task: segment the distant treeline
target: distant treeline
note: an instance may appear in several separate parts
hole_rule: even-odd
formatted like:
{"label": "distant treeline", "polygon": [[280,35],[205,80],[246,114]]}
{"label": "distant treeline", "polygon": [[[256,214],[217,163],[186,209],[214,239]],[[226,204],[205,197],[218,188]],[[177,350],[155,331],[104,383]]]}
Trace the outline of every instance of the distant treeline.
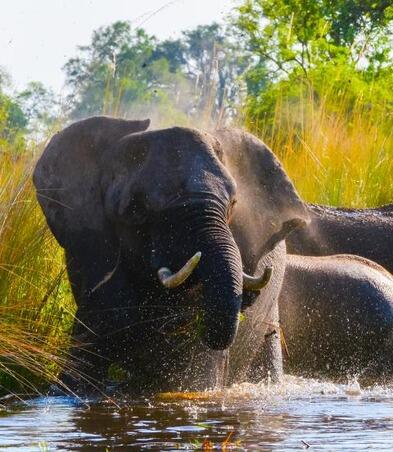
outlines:
{"label": "distant treeline", "polygon": [[68,60],[64,66],[66,96],[60,98],[38,82],[30,83],[23,91],[12,96],[4,94],[7,78],[5,73],[0,74],[0,139],[3,144],[16,141],[23,133],[41,131],[61,118],[63,122],[96,114],[131,116],[153,115],[157,126],[172,123],[195,124],[196,117],[201,124],[215,124],[236,120],[257,131],[263,125],[264,134],[273,135],[276,124],[284,120],[277,117],[277,106],[292,106],[307,97],[318,103],[327,96],[339,104],[344,98],[348,115],[359,102],[373,109],[391,108],[393,100],[392,55],[393,8],[390,0],[247,0],[235,9],[223,24],[202,25],[182,33],[178,39],[159,40],[140,28],[133,28],[129,22],[120,21],[93,31],[90,44],[78,47],[75,57]]}

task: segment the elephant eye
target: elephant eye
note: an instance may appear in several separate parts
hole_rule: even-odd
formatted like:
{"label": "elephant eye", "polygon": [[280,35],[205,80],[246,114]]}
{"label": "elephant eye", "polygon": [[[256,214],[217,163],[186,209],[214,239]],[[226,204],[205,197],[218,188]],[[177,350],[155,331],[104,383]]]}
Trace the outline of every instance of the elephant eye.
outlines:
{"label": "elephant eye", "polygon": [[227,212],[227,214],[228,222],[230,220],[233,212],[234,207],[237,202],[237,201],[235,198],[234,201],[233,199],[229,205]]}

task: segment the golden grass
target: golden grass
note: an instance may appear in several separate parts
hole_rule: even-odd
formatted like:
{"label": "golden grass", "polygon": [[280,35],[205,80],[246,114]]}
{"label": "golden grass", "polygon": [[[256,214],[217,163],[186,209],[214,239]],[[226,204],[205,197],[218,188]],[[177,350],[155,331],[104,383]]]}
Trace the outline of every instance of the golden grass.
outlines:
{"label": "golden grass", "polygon": [[[0,391],[19,390],[38,393],[42,380],[56,381],[59,368],[66,363],[68,342],[75,308],[66,275],[62,251],[49,231],[37,202],[31,180],[31,174],[35,159],[29,151],[14,156],[8,147],[2,154],[0,149]],[[302,97],[294,100],[283,94],[276,103],[272,127],[246,119],[247,127],[266,141],[280,158],[301,195],[308,201],[326,204],[356,207],[376,206],[393,201],[393,117],[390,107],[381,101],[377,104],[367,104],[360,98],[355,102],[349,100],[347,94],[326,90],[316,98],[314,90],[308,89]]]}
{"label": "golden grass", "polygon": [[273,127],[267,128],[265,124],[248,124],[249,128],[265,140],[279,157],[302,197],[307,201],[329,205],[353,207],[371,207],[393,202],[393,114],[391,106],[383,103],[383,99],[374,104],[365,103],[361,96],[353,103],[344,92],[339,93],[327,90],[316,99],[313,89],[308,89],[302,99],[288,100],[284,92],[277,102],[274,114]]}
{"label": "golden grass", "polygon": [[45,221],[36,201],[31,179],[33,159],[27,151],[23,157],[15,157],[7,153],[0,154],[0,391],[11,389],[32,392],[36,392],[43,376],[47,380],[56,380],[59,366],[63,364],[63,355],[68,343],[68,332],[72,324],[74,312],[74,305],[66,277],[62,252],[47,228]]}

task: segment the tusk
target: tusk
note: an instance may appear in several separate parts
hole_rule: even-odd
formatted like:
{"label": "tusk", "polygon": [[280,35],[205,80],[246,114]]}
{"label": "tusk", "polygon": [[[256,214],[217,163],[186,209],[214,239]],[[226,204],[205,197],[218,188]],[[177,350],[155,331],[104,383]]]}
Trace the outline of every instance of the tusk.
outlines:
{"label": "tusk", "polygon": [[175,288],[182,284],[192,273],[199,262],[201,258],[201,252],[197,252],[192,258],[188,260],[184,266],[177,272],[173,274],[171,270],[165,267],[161,267],[158,271],[158,277],[163,286],[169,289]]}
{"label": "tusk", "polygon": [[267,267],[262,275],[258,277],[254,277],[250,276],[243,272],[243,287],[245,290],[256,291],[260,290],[266,286],[270,280],[273,271],[272,267]]}

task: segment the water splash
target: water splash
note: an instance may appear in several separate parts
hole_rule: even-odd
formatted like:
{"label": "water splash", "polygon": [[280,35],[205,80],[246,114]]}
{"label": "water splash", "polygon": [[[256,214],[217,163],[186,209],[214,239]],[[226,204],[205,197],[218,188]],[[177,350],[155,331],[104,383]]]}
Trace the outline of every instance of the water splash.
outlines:
{"label": "water splash", "polygon": [[316,379],[285,375],[283,379],[280,383],[276,384],[270,382],[248,383],[235,384],[226,388],[201,392],[162,393],[158,395],[156,400],[163,403],[183,403],[190,406],[200,406],[208,404],[210,405],[220,403],[226,406],[250,404],[261,407],[261,405],[268,406],[278,405],[295,400],[306,400],[326,398],[346,398],[355,396],[365,398],[393,398],[393,386],[374,385],[362,388],[356,378],[350,379],[347,384],[340,384],[329,381],[325,381]]}

